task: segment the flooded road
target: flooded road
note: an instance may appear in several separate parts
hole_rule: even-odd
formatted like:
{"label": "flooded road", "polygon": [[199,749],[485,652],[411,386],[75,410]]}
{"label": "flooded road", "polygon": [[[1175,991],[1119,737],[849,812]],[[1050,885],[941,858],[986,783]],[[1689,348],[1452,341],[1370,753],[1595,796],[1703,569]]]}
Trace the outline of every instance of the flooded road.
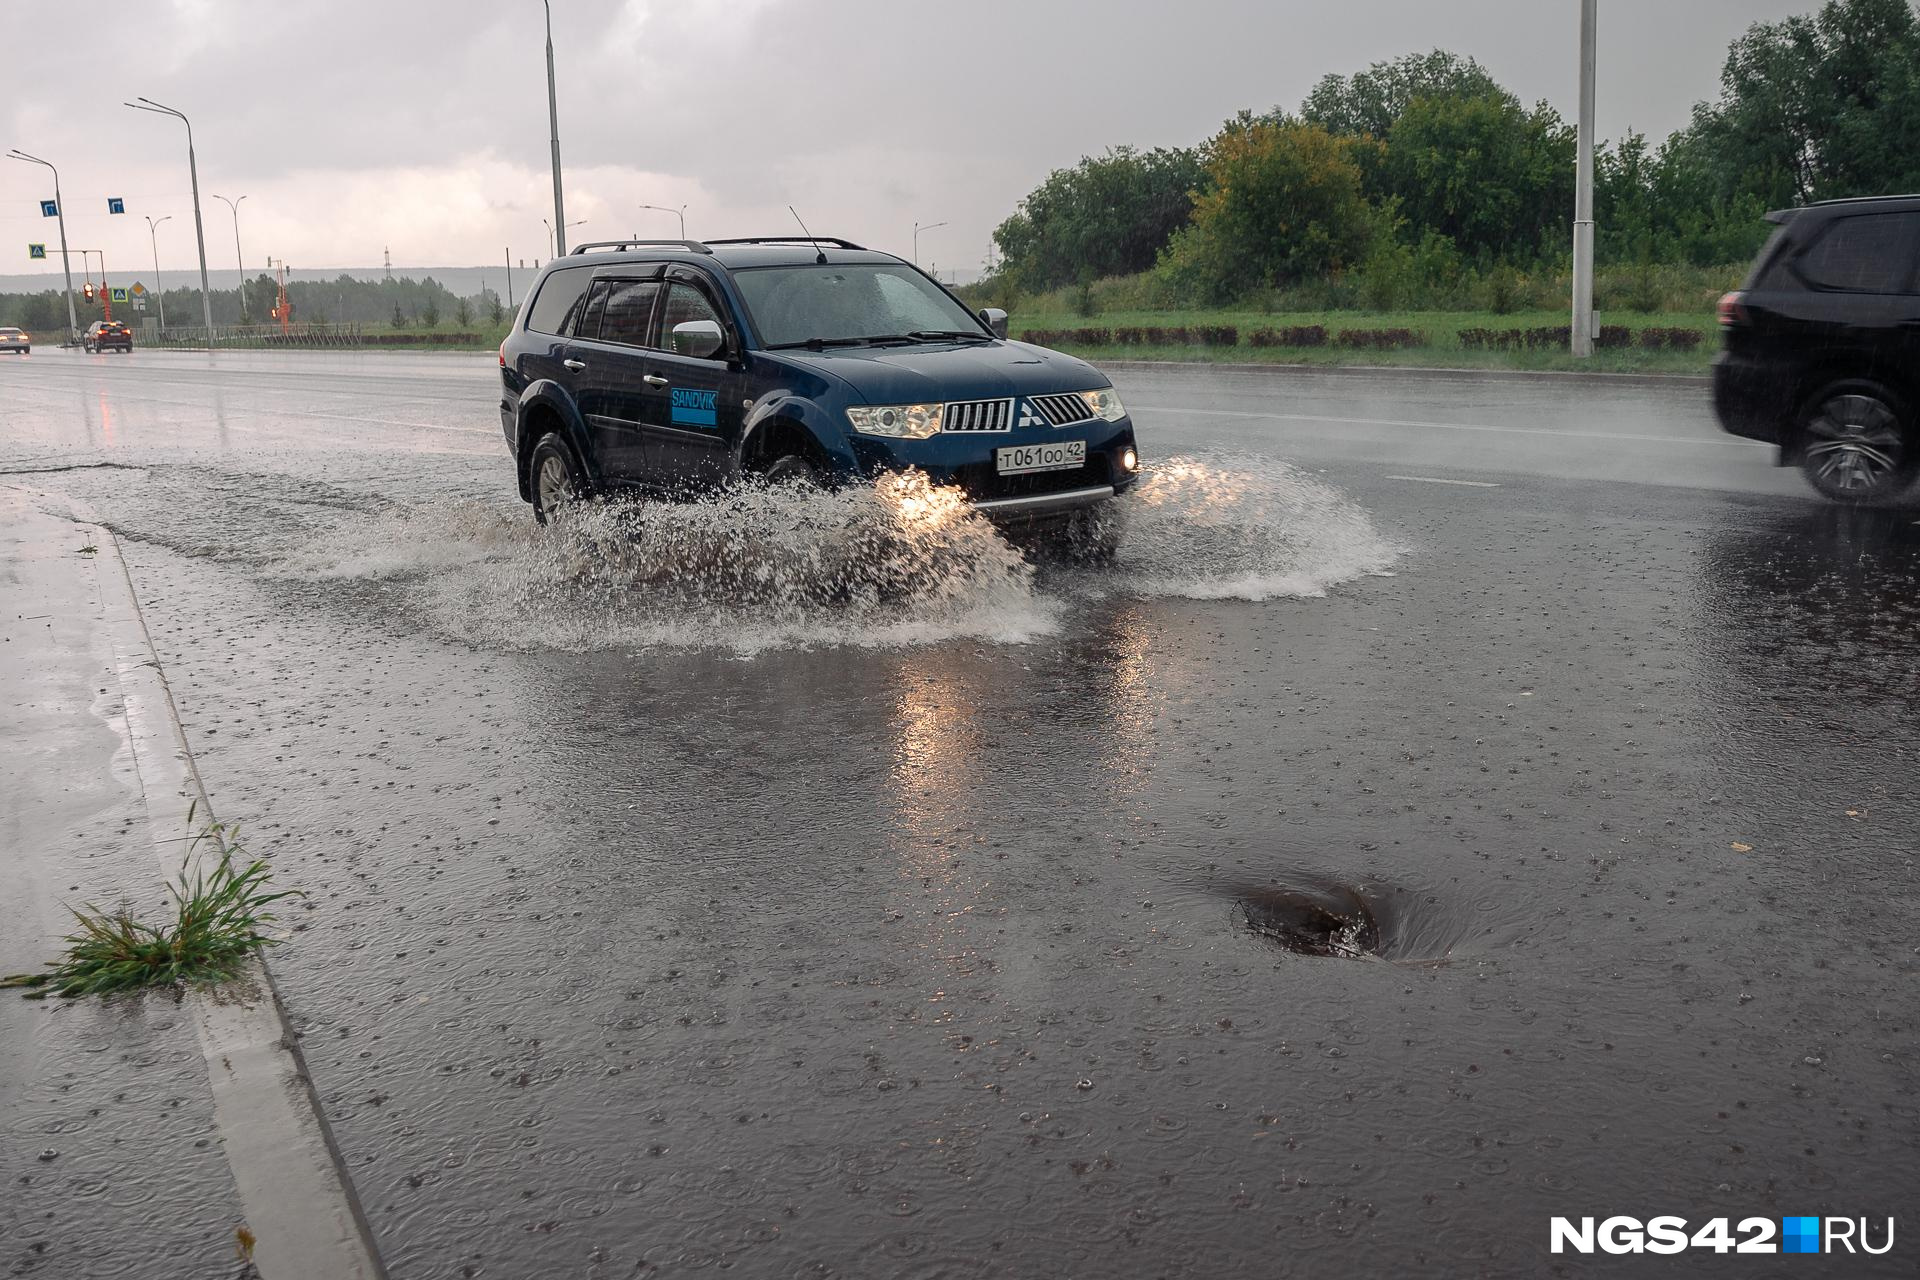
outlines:
{"label": "flooded road", "polygon": [[[928,521],[883,495],[744,500],[595,517],[549,536],[514,498],[493,411],[492,358],[32,357],[0,384],[1,479],[83,498],[120,534],[214,801],[309,899],[271,963],[394,1276],[896,1276],[1756,1274],[1728,1259],[1547,1255],[1549,1216],[1899,1216],[1920,1174],[1916,1039],[1920,513],[1838,513],[1710,424],[1697,386],[1333,374],[1119,373],[1152,470],[1114,564],[1034,563],[964,515]],[[1911,1274],[1910,1245],[1847,1274]]]}

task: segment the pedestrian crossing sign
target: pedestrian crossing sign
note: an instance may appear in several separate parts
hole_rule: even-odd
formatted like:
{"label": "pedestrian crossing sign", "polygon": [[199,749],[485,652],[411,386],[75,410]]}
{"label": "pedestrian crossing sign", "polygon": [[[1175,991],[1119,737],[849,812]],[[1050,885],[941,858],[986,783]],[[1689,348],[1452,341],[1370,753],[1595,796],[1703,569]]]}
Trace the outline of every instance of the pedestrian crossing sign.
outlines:
{"label": "pedestrian crossing sign", "polygon": [[44,244],[40,243],[30,243],[28,246],[30,259],[39,260],[46,258],[46,248]]}
{"label": "pedestrian crossing sign", "polygon": [[125,304],[128,300],[128,292],[126,288],[115,287],[110,290],[111,301],[120,304]]}

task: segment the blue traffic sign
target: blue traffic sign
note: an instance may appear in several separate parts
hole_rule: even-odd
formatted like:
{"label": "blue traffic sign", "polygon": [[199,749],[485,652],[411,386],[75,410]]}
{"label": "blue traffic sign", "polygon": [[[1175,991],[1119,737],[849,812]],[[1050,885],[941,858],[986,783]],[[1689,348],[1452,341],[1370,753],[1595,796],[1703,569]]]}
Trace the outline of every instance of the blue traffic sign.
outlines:
{"label": "blue traffic sign", "polygon": [[54,200],[43,200],[40,204],[41,210],[44,217],[54,217],[58,216],[59,210],[57,204]]}
{"label": "blue traffic sign", "polygon": [[109,214],[124,214],[125,210],[123,198],[117,197],[109,197],[107,200]]}
{"label": "blue traffic sign", "polygon": [[128,302],[128,292],[127,288],[115,287],[110,289],[110,298],[113,303],[124,304]]}
{"label": "blue traffic sign", "polygon": [[46,259],[46,246],[42,243],[30,243],[28,247],[30,259]]}

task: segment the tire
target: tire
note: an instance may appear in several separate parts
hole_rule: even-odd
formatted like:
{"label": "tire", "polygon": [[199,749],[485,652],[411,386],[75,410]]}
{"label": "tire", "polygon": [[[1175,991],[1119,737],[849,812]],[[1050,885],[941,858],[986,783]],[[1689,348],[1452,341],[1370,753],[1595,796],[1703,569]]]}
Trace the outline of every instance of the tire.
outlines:
{"label": "tire", "polygon": [[587,500],[592,496],[591,485],[573,450],[559,434],[550,432],[540,438],[529,457],[529,490],[537,523],[546,524],[566,505]]}
{"label": "tire", "polygon": [[1873,505],[1895,498],[1912,484],[1920,459],[1911,416],[1897,397],[1876,383],[1855,380],[1833,384],[1810,398],[1797,419],[1801,466],[1810,484],[1827,499],[1850,505]]}
{"label": "tire", "polygon": [[774,460],[760,473],[768,485],[813,488],[825,488],[825,481],[818,467],[808,458],[800,453],[784,454]]}

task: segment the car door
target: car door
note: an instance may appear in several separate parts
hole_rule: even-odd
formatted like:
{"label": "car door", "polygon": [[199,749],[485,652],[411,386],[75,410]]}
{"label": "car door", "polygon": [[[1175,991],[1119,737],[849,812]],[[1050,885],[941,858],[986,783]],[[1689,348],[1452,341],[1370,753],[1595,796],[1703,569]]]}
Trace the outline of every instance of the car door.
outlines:
{"label": "car door", "polygon": [[659,264],[637,264],[599,271],[567,351],[567,363],[578,404],[604,481],[616,485],[647,485],[658,475],[659,464],[652,452],[644,418],[651,337],[660,290]]}
{"label": "car door", "polygon": [[[644,414],[661,478],[676,484],[702,488],[720,482],[729,474],[732,449],[738,443],[742,419],[743,375],[734,358],[739,350],[738,332],[718,292],[704,272],[687,266],[669,269],[664,282],[656,350],[651,354]],[[717,350],[706,350],[684,332],[676,345],[675,327],[702,322],[718,327],[722,340]]]}

